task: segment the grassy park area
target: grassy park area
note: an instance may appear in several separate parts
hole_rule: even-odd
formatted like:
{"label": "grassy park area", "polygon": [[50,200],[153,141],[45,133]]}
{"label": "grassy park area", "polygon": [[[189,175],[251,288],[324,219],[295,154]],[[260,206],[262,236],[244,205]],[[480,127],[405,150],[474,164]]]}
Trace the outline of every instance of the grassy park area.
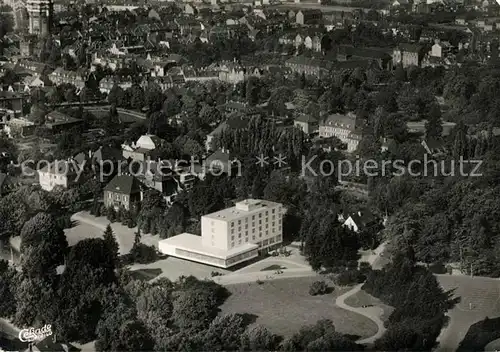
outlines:
{"label": "grassy park area", "polygon": [[225,286],[232,294],[221,307],[222,314],[239,313],[254,317],[254,323],[265,326],[275,333],[287,337],[300,330],[301,326],[314,324],[321,319],[331,319],[337,330],[341,333],[359,337],[369,337],[377,332],[377,326],[369,319],[356,313],[350,312],[336,306],[335,299],[350,288],[335,289],[332,293],[320,296],[310,296],[308,291],[311,282],[319,280],[315,277],[305,278],[283,279],[263,282],[262,284],[250,283],[231,285]]}

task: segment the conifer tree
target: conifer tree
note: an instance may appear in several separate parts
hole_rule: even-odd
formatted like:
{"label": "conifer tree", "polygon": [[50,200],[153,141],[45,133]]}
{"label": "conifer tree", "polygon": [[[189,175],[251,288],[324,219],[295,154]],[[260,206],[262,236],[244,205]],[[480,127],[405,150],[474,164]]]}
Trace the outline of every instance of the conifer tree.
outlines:
{"label": "conifer tree", "polygon": [[117,260],[119,253],[119,247],[110,224],[108,224],[104,232],[104,240],[113,256],[115,264]]}

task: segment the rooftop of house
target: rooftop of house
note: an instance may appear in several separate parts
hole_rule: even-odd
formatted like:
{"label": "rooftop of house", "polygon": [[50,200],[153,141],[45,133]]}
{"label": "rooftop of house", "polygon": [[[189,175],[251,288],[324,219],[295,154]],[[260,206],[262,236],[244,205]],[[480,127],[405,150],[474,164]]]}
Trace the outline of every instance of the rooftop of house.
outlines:
{"label": "rooftop of house", "polygon": [[122,153],[119,149],[109,146],[101,146],[93,153],[92,158],[92,160],[97,162],[110,161],[116,161],[122,159]]}
{"label": "rooftop of house", "polygon": [[63,113],[55,110],[47,114],[45,118],[46,120],[45,124],[49,127],[54,126],[68,124],[72,124],[82,122],[82,120],[73,117]]}
{"label": "rooftop of house", "polygon": [[403,44],[399,44],[398,48],[402,51],[408,52],[419,53],[423,48],[423,46],[415,44],[401,43]]}
{"label": "rooftop of house", "polygon": [[346,209],[340,210],[339,214],[346,220],[351,217],[358,227],[362,227],[371,224],[377,220],[377,218],[369,209],[365,208],[361,208],[356,210],[352,209]]}
{"label": "rooftop of house", "polygon": [[325,60],[318,59],[314,58],[310,58],[303,56],[295,56],[286,61],[287,64],[306,65],[306,66],[317,67],[328,69],[332,66],[332,62]]}
{"label": "rooftop of house", "polygon": [[104,191],[109,191],[109,192],[125,194],[129,195],[140,192],[140,183],[134,176],[128,175],[117,175],[105,186]]}
{"label": "rooftop of house", "polygon": [[152,150],[156,148],[161,145],[162,141],[162,139],[154,135],[148,134],[142,136],[137,140],[136,144],[137,148],[141,148],[149,150]]}
{"label": "rooftop of house", "polygon": [[299,122],[308,123],[318,123],[318,119],[308,114],[299,114],[295,119],[295,121]]}
{"label": "rooftop of house", "polygon": [[232,130],[238,130],[247,128],[248,124],[249,124],[250,120],[249,118],[234,116],[232,117],[218,125],[213,131],[209,133],[210,136],[214,136],[219,134],[227,129]]}
{"label": "rooftop of house", "polygon": [[357,124],[357,119],[356,115],[352,113],[347,113],[349,114],[331,114],[329,115],[324,119],[320,123],[321,126],[331,126],[342,127],[353,130],[356,128]]}
{"label": "rooftop of house", "polygon": [[79,165],[77,161],[73,159],[66,160],[57,160],[49,164],[46,164],[45,166],[38,170],[41,173],[47,173],[57,175],[65,176],[78,174],[81,170],[79,169]]}
{"label": "rooftop of house", "polygon": [[390,59],[391,55],[385,50],[381,48],[362,48],[345,45],[340,45],[338,48],[338,53],[348,55],[365,58],[370,59]]}

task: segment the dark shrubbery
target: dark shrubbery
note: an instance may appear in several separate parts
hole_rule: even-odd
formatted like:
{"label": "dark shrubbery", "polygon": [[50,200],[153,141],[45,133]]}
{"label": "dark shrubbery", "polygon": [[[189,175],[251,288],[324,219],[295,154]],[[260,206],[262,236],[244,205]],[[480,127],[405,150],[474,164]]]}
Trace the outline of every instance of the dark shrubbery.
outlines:
{"label": "dark shrubbery", "polygon": [[134,263],[145,264],[151,263],[158,260],[158,254],[157,249],[153,246],[149,246],[142,243],[137,243],[139,244],[134,244],[134,246],[129,254],[123,256],[123,262],[126,264],[130,264]]}
{"label": "dark shrubbery", "polygon": [[315,281],[310,285],[309,294],[313,296],[326,294],[327,293],[329,292],[329,289],[327,285],[324,281]]}
{"label": "dark shrubbery", "polygon": [[466,335],[458,347],[457,352],[480,351],[484,351],[487,344],[499,338],[500,338],[500,318],[490,319],[488,317],[483,320],[472,325],[469,329]]}
{"label": "dark shrubbery", "polygon": [[366,276],[363,272],[356,270],[348,270],[340,273],[335,276],[334,279],[335,284],[341,286],[347,286],[364,282],[366,280]]}

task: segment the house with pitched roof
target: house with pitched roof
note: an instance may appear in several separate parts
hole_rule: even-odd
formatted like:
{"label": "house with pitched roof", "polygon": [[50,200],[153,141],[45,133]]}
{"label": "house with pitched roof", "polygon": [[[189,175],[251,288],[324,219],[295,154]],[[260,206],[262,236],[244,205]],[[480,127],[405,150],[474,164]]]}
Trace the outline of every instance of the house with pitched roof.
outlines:
{"label": "house with pitched roof", "polygon": [[163,143],[162,139],[154,135],[147,134],[142,136],[134,143],[130,144],[124,143],[122,146],[122,153],[124,159],[129,159],[141,161],[145,161],[148,157],[151,159],[156,159],[156,154],[155,150]]}
{"label": "house with pitched roof", "polygon": [[320,23],[322,18],[323,14],[320,9],[305,9],[303,10],[299,10],[296,14],[295,18],[297,24],[304,25],[316,24]]}
{"label": "house with pitched roof", "polygon": [[345,115],[341,114],[332,114],[327,116],[319,125],[319,134],[320,138],[338,137],[343,143],[347,144],[347,152],[354,152],[357,148],[362,138],[361,123],[354,113],[349,113]]}
{"label": "house with pitched roof", "polygon": [[75,71],[67,71],[60,67],[59,67],[49,75],[49,79],[56,85],[67,83],[71,84],[80,89],[85,87],[86,78],[85,77],[85,73],[81,70],[77,72]]}
{"label": "house with pitched roof", "polygon": [[424,47],[420,45],[403,43],[393,50],[393,64],[396,65],[401,64],[405,68],[411,66],[420,66],[425,53]]}
{"label": "house with pitched roof", "polygon": [[222,122],[220,125],[207,135],[205,143],[205,147],[207,151],[214,150],[215,146],[214,142],[216,137],[224,131],[228,131],[243,130],[247,128],[251,118],[239,117],[235,116],[230,118],[226,121]]}
{"label": "house with pitched roof", "polygon": [[204,160],[205,173],[211,173],[215,175],[220,175],[223,173],[230,175],[234,173],[239,168],[241,171],[241,162],[235,158],[234,154],[232,154],[228,149],[222,148],[216,151]]}
{"label": "house with pitched roof", "polygon": [[53,133],[56,134],[61,132],[66,131],[83,124],[83,120],[75,118],[71,116],[56,110],[48,113],[45,117],[45,127]]}
{"label": "house with pitched roof", "polygon": [[291,71],[297,73],[312,76],[321,77],[329,73],[329,71],[332,66],[332,62],[325,60],[313,58],[302,56],[295,56],[286,61],[285,66],[291,69]]}
{"label": "house with pitched roof", "polygon": [[339,221],[345,219],[343,226],[347,227],[355,232],[359,232],[369,228],[372,226],[377,225],[379,222],[378,218],[371,213],[368,209],[362,209],[355,212],[347,213],[341,213],[338,215]]}
{"label": "house with pitched roof", "polygon": [[317,132],[319,126],[318,121],[319,120],[314,117],[308,114],[299,114],[294,120],[294,126],[300,128],[303,132],[307,134],[311,134]]}
{"label": "house with pitched roof", "polygon": [[82,170],[78,166],[78,162],[72,159],[66,160],[57,160],[36,171],[38,172],[38,174],[40,187],[44,190],[51,191],[57,186],[68,188],[74,185],[78,184],[82,181],[81,174]]}
{"label": "house with pitched roof", "polygon": [[104,187],[104,203],[106,207],[112,207],[116,209],[122,207],[127,210],[130,210],[132,203],[141,201],[141,192],[140,181],[132,175],[117,175]]}

